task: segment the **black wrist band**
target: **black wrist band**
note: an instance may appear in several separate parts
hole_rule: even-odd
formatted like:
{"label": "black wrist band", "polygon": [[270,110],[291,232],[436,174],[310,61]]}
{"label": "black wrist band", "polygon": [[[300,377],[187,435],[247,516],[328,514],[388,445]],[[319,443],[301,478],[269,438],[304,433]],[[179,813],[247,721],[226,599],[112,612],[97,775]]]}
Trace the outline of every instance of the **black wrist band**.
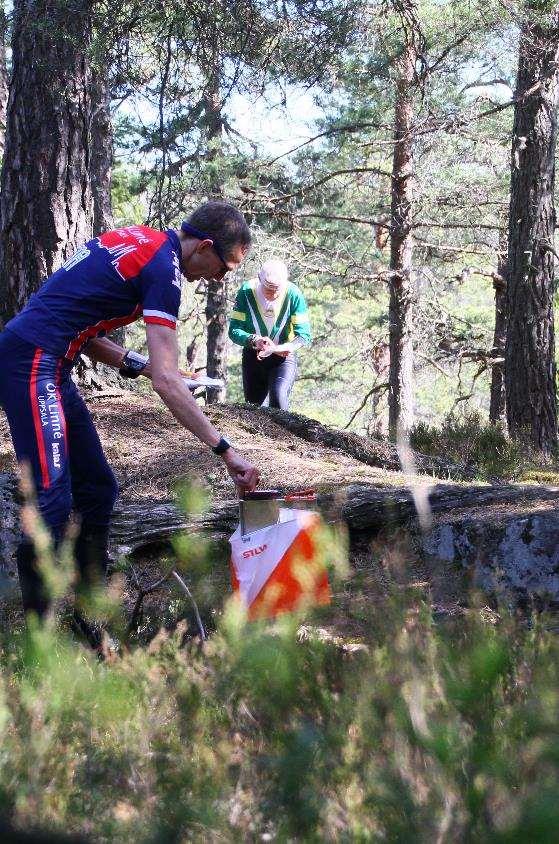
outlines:
{"label": "black wrist band", "polygon": [[223,437],[221,437],[218,443],[215,447],[212,447],[212,450],[215,454],[220,456],[226,452],[230,447],[231,449],[231,444],[228,440]]}

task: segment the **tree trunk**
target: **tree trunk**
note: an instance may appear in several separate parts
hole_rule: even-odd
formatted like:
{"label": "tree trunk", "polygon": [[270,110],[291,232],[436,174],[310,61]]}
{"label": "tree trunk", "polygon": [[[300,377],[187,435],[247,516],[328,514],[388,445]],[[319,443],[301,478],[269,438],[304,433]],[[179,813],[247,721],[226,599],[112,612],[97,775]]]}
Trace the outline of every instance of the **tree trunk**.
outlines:
{"label": "tree trunk", "polygon": [[47,276],[57,269],[92,233],[92,206],[90,182],[90,74],[88,53],[91,37],[90,3],[86,0],[76,0],[70,6],[66,0],[19,0],[14,4],[13,67],[7,114],[6,144],[1,177],[0,208],[0,297],[5,303],[5,316],[9,317],[19,310]]}
{"label": "tree trunk", "polygon": [[4,155],[6,124],[6,115],[8,96],[8,86],[9,80],[6,59],[7,20],[3,6],[0,10],[0,157]]}
{"label": "tree trunk", "polygon": [[489,413],[490,421],[494,424],[504,424],[506,417],[505,413],[506,407],[504,369],[504,361],[507,325],[507,313],[506,306],[507,302],[506,283],[506,269],[504,261],[500,258],[497,272],[493,277],[493,283],[495,294],[495,320],[493,346],[492,353],[497,360],[492,365],[490,393],[490,408]]}
{"label": "tree trunk", "polygon": [[557,131],[557,110],[559,99],[559,14],[556,10],[543,21],[544,12],[536,12],[525,23],[521,34],[514,117],[511,168],[511,188],[509,224],[507,299],[508,317],[505,370],[507,421],[511,436],[525,441],[536,450],[546,454],[553,453],[557,443],[556,376],[554,354],[554,230],[555,226],[554,189],[554,161]]}
{"label": "tree trunk", "polygon": [[391,210],[390,298],[389,310],[390,338],[389,399],[389,434],[394,442],[400,435],[406,436],[413,422],[413,320],[414,286],[412,267],[413,247],[412,223],[413,159],[413,97],[416,50],[413,40],[409,38],[398,61],[397,72],[394,126],[394,146],[392,176]]}
{"label": "tree trunk", "polygon": [[[227,376],[228,348],[228,320],[227,316],[228,288],[227,280],[218,281],[213,280],[208,283],[207,303],[205,312],[207,328],[207,373],[209,377],[225,380]],[[216,403],[225,401],[226,395],[226,387],[207,388],[207,403]]]}
{"label": "tree trunk", "polygon": [[[220,281],[212,280],[208,282],[207,302],[205,311],[207,330],[207,344],[206,367],[208,376],[225,380],[227,376],[228,332],[227,306],[228,302],[228,284],[226,279]],[[205,99],[206,104],[205,111],[208,147],[206,157],[210,166],[220,154],[222,127],[221,104],[219,88],[220,76],[220,62],[214,58],[212,72],[209,79],[208,90]],[[216,403],[226,401],[226,387],[207,389],[207,403]],[[222,185],[217,173],[213,170],[210,185],[210,196],[214,199],[221,199],[223,194]]]}

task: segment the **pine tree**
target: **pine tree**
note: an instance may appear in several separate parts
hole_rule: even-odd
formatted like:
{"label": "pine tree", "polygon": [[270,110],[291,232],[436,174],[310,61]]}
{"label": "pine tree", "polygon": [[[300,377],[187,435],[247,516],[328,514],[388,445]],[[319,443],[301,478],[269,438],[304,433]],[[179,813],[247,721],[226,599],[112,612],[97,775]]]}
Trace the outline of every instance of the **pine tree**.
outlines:
{"label": "pine tree", "polygon": [[529,3],[527,7],[520,40],[512,143],[507,286],[508,323],[506,341],[505,378],[508,429],[513,437],[526,440],[533,448],[546,454],[554,453],[557,443],[556,377],[553,298],[555,285],[554,270],[554,235],[556,216],[554,204],[555,156],[557,133],[557,110],[559,103],[559,10],[556,6],[550,14],[543,14],[540,3]]}
{"label": "pine tree", "polygon": [[7,113],[5,149],[1,177],[0,206],[0,297],[7,318],[19,310],[47,276],[60,267],[67,257],[92,234],[92,208],[90,178],[90,74],[89,51],[91,40],[91,6],[86,0],[15,0],[12,45],[13,66]]}

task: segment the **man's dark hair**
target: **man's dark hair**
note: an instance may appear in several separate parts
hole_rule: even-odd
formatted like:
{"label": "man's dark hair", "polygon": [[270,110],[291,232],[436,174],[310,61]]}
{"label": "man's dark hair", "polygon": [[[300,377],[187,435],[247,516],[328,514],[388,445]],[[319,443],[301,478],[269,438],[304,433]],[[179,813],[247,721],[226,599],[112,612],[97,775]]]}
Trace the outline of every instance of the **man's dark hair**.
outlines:
{"label": "man's dark hair", "polygon": [[215,201],[210,201],[197,208],[187,220],[188,224],[205,233],[218,244],[221,252],[229,259],[232,248],[239,245],[248,248],[251,243],[251,236],[249,228],[243,215],[237,208],[225,202]]}

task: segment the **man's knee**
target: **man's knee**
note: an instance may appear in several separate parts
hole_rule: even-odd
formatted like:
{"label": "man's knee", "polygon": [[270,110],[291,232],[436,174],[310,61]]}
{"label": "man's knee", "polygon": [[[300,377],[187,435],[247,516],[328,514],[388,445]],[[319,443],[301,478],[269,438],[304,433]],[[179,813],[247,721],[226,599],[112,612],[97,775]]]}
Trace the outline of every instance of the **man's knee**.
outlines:
{"label": "man's knee", "polygon": [[114,474],[108,464],[102,472],[97,472],[95,476],[76,486],[74,493],[74,501],[75,507],[84,522],[99,525],[108,524],[119,493],[118,485]]}
{"label": "man's knee", "polygon": [[37,495],[37,501],[40,514],[43,520],[53,535],[55,541],[59,540],[63,534],[67,523],[69,519],[72,507],[72,497],[69,489],[65,483],[64,485],[55,485],[46,489],[39,491]]}

